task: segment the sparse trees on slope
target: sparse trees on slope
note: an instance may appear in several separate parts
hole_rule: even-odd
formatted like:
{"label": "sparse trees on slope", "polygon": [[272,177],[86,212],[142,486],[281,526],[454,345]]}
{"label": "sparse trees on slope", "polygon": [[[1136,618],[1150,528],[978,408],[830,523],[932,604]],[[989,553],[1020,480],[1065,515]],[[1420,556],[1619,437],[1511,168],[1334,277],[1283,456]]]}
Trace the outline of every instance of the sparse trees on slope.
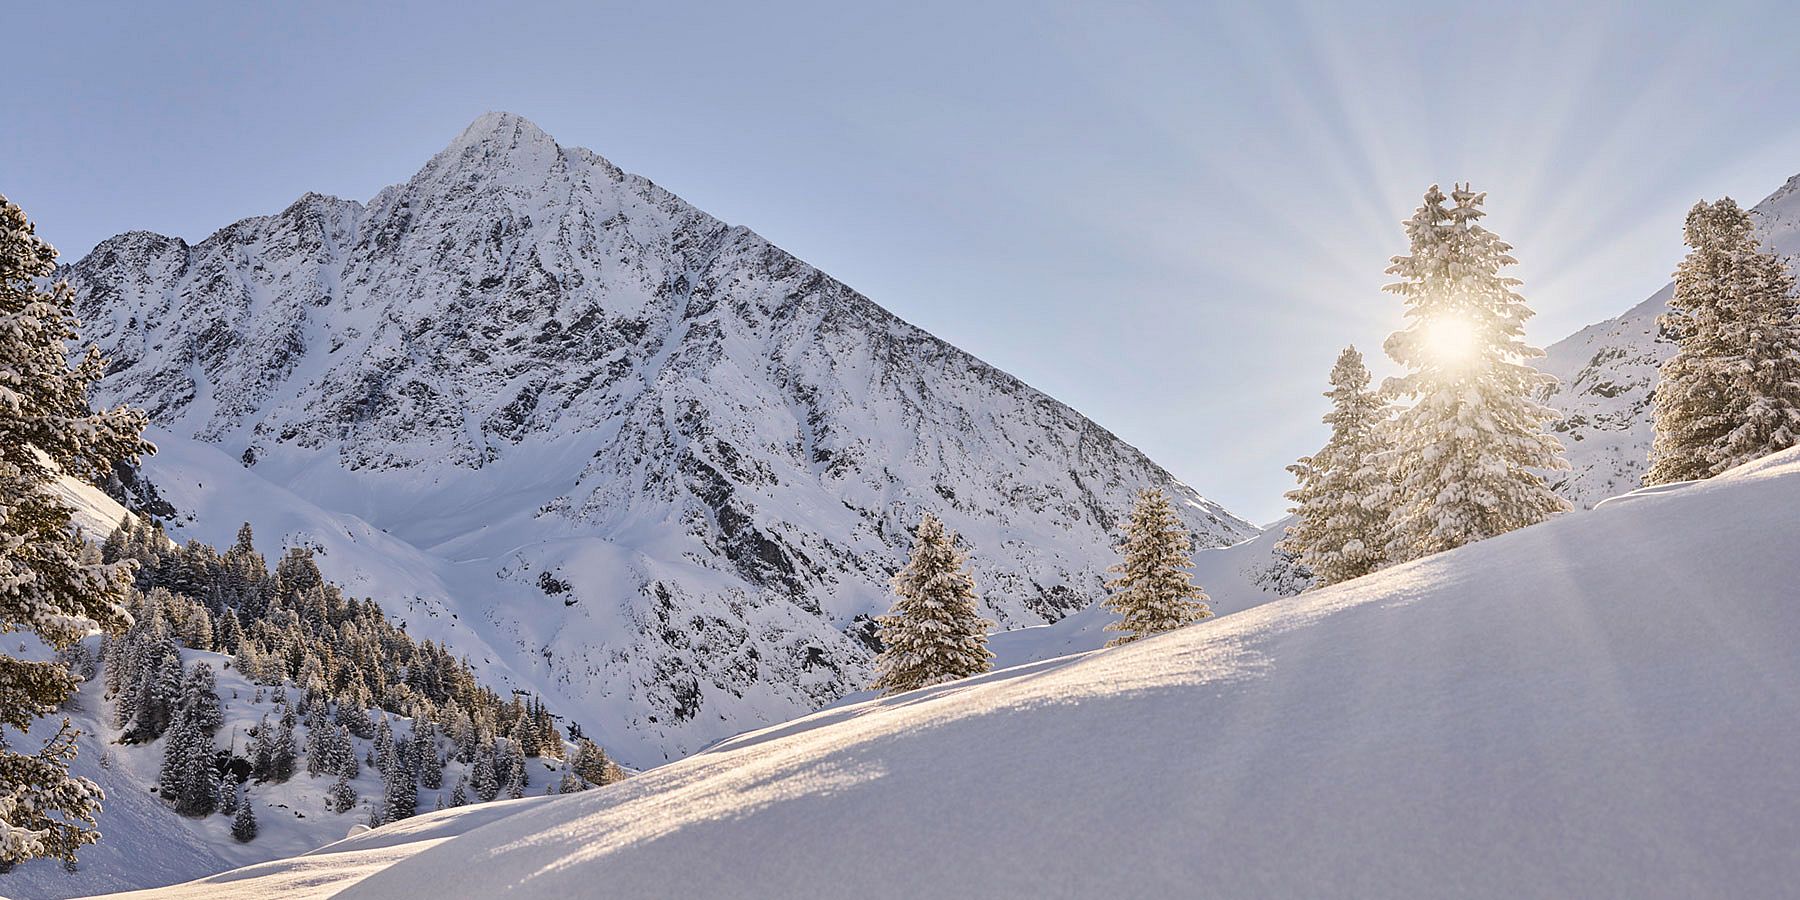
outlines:
{"label": "sparse trees on slope", "polygon": [[1528,526],[1569,508],[1534,470],[1567,469],[1560,443],[1543,429],[1558,414],[1532,399],[1555,381],[1526,362],[1543,354],[1523,341],[1523,325],[1533,313],[1515,289],[1519,281],[1500,272],[1515,263],[1508,245],[1479,224],[1485,196],[1460,186],[1447,198],[1434,184],[1407,225],[1411,253],[1395,257],[1388,273],[1401,279],[1385,289],[1404,298],[1409,325],[1386,339],[1387,354],[1410,371],[1385,383],[1387,393],[1415,401],[1396,418],[1392,472],[1396,493],[1389,557],[1396,563]]}
{"label": "sparse trees on slope", "polygon": [[1295,504],[1296,521],[1288,527],[1281,547],[1313,574],[1315,586],[1325,586],[1365,575],[1383,564],[1386,549],[1391,491],[1386,465],[1388,409],[1379,394],[1370,388],[1370,376],[1360,353],[1352,346],[1341,353],[1330,374],[1332,409],[1323,419],[1333,432],[1322,450],[1288,467],[1300,484],[1285,497]]}
{"label": "sparse trees on slope", "polygon": [[[131,578],[130,564],[107,563],[71,529],[70,511],[47,490],[59,471],[95,479],[110,471],[112,464],[154,449],[140,437],[146,420],[141,412],[124,408],[94,413],[87,402],[88,387],[103,374],[104,361],[92,347],[71,370],[66,343],[79,339],[72,290],[61,281],[44,290],[38,282],[54,273],[55,250],[37,237],[21,208],[0,196],[0,632],[27,629],[55,649],[66,648],[95,630],[124,627],[123,603]],[[67,720],[35,753],[13,751],[38,717],[50,714],[76,690],[71,674],[57,661],[28,661],[0,653],[0,865],[48,856],[73,864],[77,848],[98,839],[94,816],[104,795],[92,781],[67,775],[68,762],[75,754],[75,732]],[[8,739],[6,728],[20,733]]]}
{"label": "sparse trees on slope", "polygon": [[1119,577],[1107,583],[1112,592],[1102,603],[1121,617],[1119,621],[1107,625],[1105,630],[1122,632],[1106,646],[1117,646],[1163,632],[1173,630],[1211,616],[1205,592],[1191,581],[1191,536],[1175,512],[1167,496],[1158,489],[1139,490],[1121,548],[1122,562],[1109,569]]}
{"label": "sparse trees on slope", "polygon": [[889,695],[984,673],[991,668],[992,653],[986,647],[986,629],[992,624],[979,615],[974,581],[965,568],[966,557],[955,545],[955,537],[937,517],[926,511],[917,529],[909,563],[892,580],[897,599],[887,615],[877,618],[882,649],[875,661],[877,676],[872,687]]}
{"label": "sparse trees on slope", "polygon": [[1780,259],[1758,244],[1750,214],[1728,197],[1712,204],[1700,202],[1688,214],[1683,235],[1691,250],[1675,272],[1675,293],[1659,325],[1677,345],[1677,352],[1663,364],[1653,400],[1655,433],[1646,485],[1707,478],[1746,461],[1800,443],[1800,331],[1794,279]]}

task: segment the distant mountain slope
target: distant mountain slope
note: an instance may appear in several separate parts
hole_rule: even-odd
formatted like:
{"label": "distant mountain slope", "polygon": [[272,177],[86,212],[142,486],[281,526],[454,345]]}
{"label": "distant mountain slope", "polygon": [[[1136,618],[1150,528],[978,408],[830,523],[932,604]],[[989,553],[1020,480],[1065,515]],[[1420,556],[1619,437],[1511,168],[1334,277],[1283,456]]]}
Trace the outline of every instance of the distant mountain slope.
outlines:
{"label": "distant mountain slope", "polygon": [[1791,602],[1800,556],[1792,552],[1800,479],[1800,447],[1701,482],[1629,495],[1594,509],[1135,644],[832,710],[725,742],[715,749],[601,790],[524,806],[497,821],[434,813],[288,861],[152,894],[156,897],[253,897],[280,885],[303,897],[389,898],[478,894],[561,898],[603,889],[624,896],[1066,896],[1629,897],[1784,896],[1800,881],[1800,691],[1800,607]]}
{"label": "distant mountain slope", "polygon": [[968,539],[989,615],[1007,629],[1055,621],[1098,596],[1116,525],[1136,487],[1171,490],[1201,547],[1234,544],[1256,530],[1191,490],[1136,450],[1064,405],[905,322],[746,229],[727,225],[586,150],[563,147],[517,115],[484,115],[409,180],[362,204],[309,193],[280,214],[241,220],[197,244],[137,231],[112,238],[63,272],[78,289],[87,332],[114,361],[99,396],[147,407],[168,451],[146,464],[149,477],[180,510],[181,535],[223,542],[242,519],[265,535],[317,544],[330,577],[467,635],[452,644],[493,660],[497,677],[540,691],[634,764],[652,764],[740,730],[811,710],[866,682],[872,624],[921,508],[932,508]]}
{"label": "distant mountain slope", "polygon": [[[1553,478],[1559,492],[1583,507],[1640,486],[1652,438],[1651,403],[1659,365],[1673,353],[1673,345],[1658,339],[1657,317],[1665,311],[1674,286],[1670,285],[1618,317],[1592,325],[1549,347],[1538,368],[1557,376],[1561,382],[1549,395],[1549,403],[1565,415],[1557,425],[1573,471]],[[1763,241],[1785,255],[1800,253],[1800,178],[1799,174],[1753,209]],[[1668,225],[1679,233],[1680,221]]]}

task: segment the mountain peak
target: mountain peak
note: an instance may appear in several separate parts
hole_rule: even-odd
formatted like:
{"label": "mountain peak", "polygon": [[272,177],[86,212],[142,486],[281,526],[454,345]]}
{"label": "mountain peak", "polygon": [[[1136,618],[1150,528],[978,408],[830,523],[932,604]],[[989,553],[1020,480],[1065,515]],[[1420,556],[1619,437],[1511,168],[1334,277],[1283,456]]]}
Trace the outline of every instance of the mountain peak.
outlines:
{"label": "mountain peak", "polygon": [[561,155],[562,150],[553,138],[528,119],[510,112],[490,111],[478,117],[428,163],[425,171],[474,166],[490,169],[548,170]]}
{"label": "mountain peak", "polygon": [[489,111],[479,116],[461,133],[452,146],[476,143],[500,143],[515,145],[523,143],[536,144],[555,144],[554,140],[534,123],[520,115],[504,111]]}

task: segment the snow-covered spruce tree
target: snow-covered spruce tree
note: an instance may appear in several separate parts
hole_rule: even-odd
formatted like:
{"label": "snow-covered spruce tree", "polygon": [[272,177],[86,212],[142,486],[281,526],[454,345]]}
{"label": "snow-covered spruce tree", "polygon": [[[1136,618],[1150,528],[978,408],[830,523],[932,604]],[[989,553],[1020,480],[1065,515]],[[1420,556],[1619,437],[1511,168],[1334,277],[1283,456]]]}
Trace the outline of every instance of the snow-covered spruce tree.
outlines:
{"label": "snow-covered spruce tree", "polygon": [[197,662],[184,681],[180,703],[181,714],[194,724],[202,733],[209,736],[215,734],[223,724],[215,674],[209,663],[201,661]]}
{"label": "snow-covered spruce tree", "polygon": [[271,726],[272,730],[267,739],[269,750],[269,760],[268,779],[278,783],[284,783],[292,777],[296,770],[298,753],[294,731],[294,722],[290,714],[285,713]]}
{"label": "snow-covered spruce tree", "polygon": [[163,735],[163,756],[158,779],[158,794],[164,801],[174,804],[181,786],[185,765],[194,743],[192,729],[185,721],[180,721]]}
{"label": "snow-covered spruce tree", "polygon": [[571,761],[571,771],[590,785],[602,786],[622,780],[625,776],[624,770],[607,756],[602,748],[585,736],[576,740],[577,747]]}
{"label": "snow-covered spruce tree", "polygon": [[1105,607],[1120,615],[1120,620],[1106,626],[1106,630],[1122,632],[1106,645],[1117,646],[1163,632],[1170,631],[1211,616],[1205,592],[1191,581],[1191,536],[1175,512],[1169,499],[1161,490],[1145,489],[1138,491],[1121,549],[1122,561],[1108,570],[1119,576],[1107,584],[1112,593],[1103,601]]}
{"label": "snow-covered spruce tree", "polygon": [[[97,630],[123,628],[126,618],[122,605],[132,578],[129,563],[108,563],[72,529],[69,509],[47,490],[59,471],[98,481],[115,463],[154,450],[141,436],[146,421],[142,412],[121,408],[95,414],[88,405],[87,388],[103,374],[104,362],[92,346],[72,369],[66,344],[79,338],[72,291],[63,281],[42,289],[39,281],[54,274],[55,249],[37,237],[23,210],[0,195],[0,634],[26,630],[59,651]],[[76,750],[75,731],[67,719],[33,752],[19,752],[35,719],[51,714],[75,691],[75,679],[56,661],[28,661],[0,652],[0,866],[48,856],[74,864],[78,847],[99,839],[94,817],[105,795],[93,782],[67,774]]]}
{"label": "snow-covered spruce tree", "polygon": [[253,808],[254,802],[247,792],[238,798],[231,831],[232,837],[240,842],[249,842],[257,836],[257,825]]}
{"label": "snow-covered spruce tree", "polygon": [[249,739],[245,753],[251,764],[251,777],[260,783],[270,779],[273,769],[273,731],[267,715],[261,717],[258,724],[249,728]]}
{"label": "snow-covered spruce tree", "polygon": [[388,771],[395,748],[395,741],[389,720],[384,713],[380,717],[375,739],[373,743],[376,765],[382,772]]}
{"label": "snow-covered spruce tree", "polygon": [[458,807],[468,804],[469,800],[468,796],[467,781],[466,777],[459,777],[451,794],[449,806]]}
{"label": "snow-covered spruce tree", "polygon": [[436,790],[442,787],[443,761],[437,752],[436,727],[430,723],[415,724],[412,742],[413,746],[412,754],[414,765],[418,773],[421,786],[429,790]]}
{"label": "snow-covered spruce tree", "polygon": [[226,815],[235,815],[238,801],[238,784],[230,777],[219,779],[216,803],[216,810]]}
{"label": "snow-covered spruce tree", "polygon": [[518,799],[524,796],[525,790],[529,785],[529,778],[522,746],[509,744],[507,756],[505,784],[507,796],[512,799]]}
{"label": "snow-covered spruce tree", "polygon": [[1459,185],[1448,198],[1434,184],[1406,226],[1411,253],[1395,257],[1387,272],[1400,279],[1385,289],[1404,298],[1409,325],[1387,337],[1384,350],[1409,373],[1385,381],[1384,390],[1391,396],[1413,400],[1396,418],[1390,471],[1395,490],[1388,557],[1394,563],[1453,548],[1529,525],[1570,508],[1534,470],[1567,469],[1560,443],[1543,429],[1558,413],[1532,399],[1556,381],[1527,363],[1544,352],[1523,342],[1523,324],[1533,313],[1515,289],[1519,281],[1500,272],[1515,263],[1510,246],[1479,224],[1485,195]]}
{"label": "snow-covered spruce tree", "polygon": [[184,748],[180,756],[178,778],[173,795],[166,797],[181,815],[193,817],[205,817],[215,810],[218,793],[218,773],[215,763],[216,750],[211,739],[194,719],[185,717],[177,728],[185,733]]}
{"label": "snow-covered spruce tree", "polygon": [[871,687],[889,695],[985,673],[991,669],[992,653],[987,649],[986,632],[992,623],[979,616],[974,581],[965,568],[966,556],[955,546],[956,538],[935,515],[925,512],[916,530],[909,564],[893,577],[892,588],[897,597],[888,614],[877,619],[882,648],[875,661],[877,676]]}
{"label": "snow-covered spruce tree", "polygon": [[329,811],[340,814],[348,811],[356,806],[359,797],[345,776],[339,775],[327,792],[326,797],[326,806]]}
{"label": "snow-covered spruce tree", "polygon": [[469,779],[478,802],[490,802],[498,796],[500,785],[495,772],[495,760],[491,748],[477,748]]}
{"label": "snow-covered spruce tree", "polygon": [[1691,250],[1676,270],[1674,295],[1659,322],[1663,333],[1675,341],[1678,351],[1663,364],[1653,399],[1655,431],[1646,485],[1707,478],[1739,464],[1800,442],[1800,310],[1796,309],[1795,280],[1776,254],[1759,246],[1750,215],[1728,197],[1713,203],[1699,202],[1687,215],[1683,237]]}
{"label": "snow-covered spruce tree", "polygon": [[397,753],[391,754],[388,769],[384,771],[384,795],[378,809],[379,821],[371,821],[372,826],[408,818],[415,814],[417,803],[417,777],[411,765],[409,754]]}
{"label": "snow-covered spruce tree", "polygon": [[1392,494],[1386,466],[1388,405],[1370,385],[1370,376],[1360,353],[1351,346],[1340,354],[1330,375],[1332,408],[1322,419],[1332,430],[1324,448],[1288,467],[1300,484],[1284,496],[1294,504],[1295,522],[1289,526],[1280,547],[1312,573],[1315,586],[1330,585],[1367,574],[1382,565],[1387,542],[1388,507]]}

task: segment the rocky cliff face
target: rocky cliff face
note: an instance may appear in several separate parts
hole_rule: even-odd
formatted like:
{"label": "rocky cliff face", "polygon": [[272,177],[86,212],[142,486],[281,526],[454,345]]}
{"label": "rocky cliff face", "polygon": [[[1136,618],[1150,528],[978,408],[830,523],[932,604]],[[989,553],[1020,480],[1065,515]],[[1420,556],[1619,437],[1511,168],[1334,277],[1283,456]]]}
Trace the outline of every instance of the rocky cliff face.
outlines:
{"label": "rocky cliff face", "polygon": [[1256,532],[1099,426],[1030,387],[909,324],[746,229],[727,225],[586,150],[562,147],[526,120],[499,112],[480,118],[412,178],[363,204],[310,194],[277,215],[241,220],[197,244],[137,231],[112,238],[64,272],[79,290],[88,333],[114,361],[101,395],[148,408],[169,451],[146,466],[191,535],[224,542],[241,519],[321,549],[326,571],[452,637],[520,686],[540,690],[639,765],[686,752],[749,726],[802,713],[864,684],[873,626],[920,510],[931,507],[968,539],[987,614],[1007,629],[1057,620],[1098,596],[1118,520],[1138,486],[1169,489],[1202,547],[1228,545]]}
{"label": "rocky cliff face", "polygon": [[[1665,311],[1673,290],[1672,283],[1620,316],[1585,328],[1548,348],[1539,368],[1557,376],[1561,382],[1549,395],[1548,402],[1565,416],[1556,426],[1574,470],[1553,477],[1557,490],[1581,507],[1589,507],[1603,499],[1641,486],[1652,437],[1651,404],[1659,366],[1675,351],[1672,344],[1660,339],[1656,319]],[[1800,253],[1800,175],[1753,208],[1763,242],[1784,254]],[[1680,230],[1681,222],[1671,222],[1669,228]]]}

